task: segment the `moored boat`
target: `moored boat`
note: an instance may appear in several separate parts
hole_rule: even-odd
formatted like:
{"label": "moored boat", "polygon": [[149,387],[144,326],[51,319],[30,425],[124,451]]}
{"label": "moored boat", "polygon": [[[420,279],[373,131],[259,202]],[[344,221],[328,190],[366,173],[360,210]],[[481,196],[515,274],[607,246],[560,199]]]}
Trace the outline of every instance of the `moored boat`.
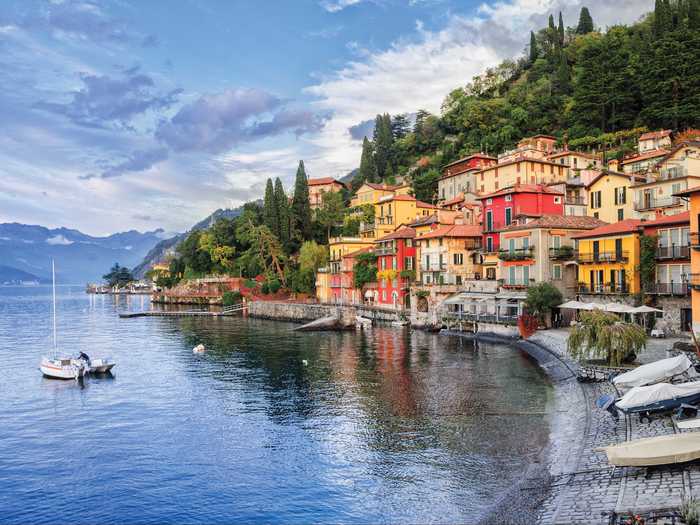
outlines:
{"label": "moored boat", "polygon": [[75,359],[71,357],[51,357],[43,356],[39,368],[43,375],[49,378],[58,379],[78,379],[85,376],[90,372],[90,368],[84,360],[80,359]]}
{"label": "moored boat", "polygon": [[597,451],[605,452],[608,458],[609,463],[615,466],[635,466],[640,467],[683,463],[700,459],[700,432],[687,433],[654,437],[635,440],[616,445],[599,448]]}

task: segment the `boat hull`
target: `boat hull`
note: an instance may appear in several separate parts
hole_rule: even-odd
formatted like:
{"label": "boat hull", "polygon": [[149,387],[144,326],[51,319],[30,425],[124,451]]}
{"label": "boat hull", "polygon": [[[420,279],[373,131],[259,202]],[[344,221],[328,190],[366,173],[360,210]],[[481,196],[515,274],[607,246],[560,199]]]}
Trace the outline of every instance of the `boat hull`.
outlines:
{"label": "boat hull", "polygon": [[700,459],[700,433],[686,433],[680,434],[641,439],[597,449],[606,453],[609,463],[615,466],[624,466],[643,467],[683,463]]}
{"label": "boat hull", "polygon": [[688,396],[674,398],[636,407],[626,408],[622,408],[616,405],[616,408],[626,415],[638,413],[643,414],[651,414],[672,411],[684,404],[694,405],[700,403],[700,393],[696,393]]}
{"label": "boat hull", "polygon": [[81,378],[88,373],[87,367],[73,359],[55,359],[43,358],[40,364],[39,368],[43,375],[48,378],[65,380]]}

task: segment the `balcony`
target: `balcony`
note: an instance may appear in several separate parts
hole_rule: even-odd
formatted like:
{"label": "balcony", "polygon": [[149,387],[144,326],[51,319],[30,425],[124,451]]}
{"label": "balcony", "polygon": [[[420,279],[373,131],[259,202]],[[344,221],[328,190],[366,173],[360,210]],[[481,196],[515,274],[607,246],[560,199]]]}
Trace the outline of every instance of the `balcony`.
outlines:
{"label": "balcony", "polygon": [[688,278],[687,283],[691,289],[696,290],[700,290],[700,274],[694,273],[687,275]]}
{"label": "balcony", "polygon": [[530,279],[526,281],[521,278],[513,280],[505,279],[499,279],[498,281],[500,286],[504,289],[518,290],[519,289],[526,289],[535,284],[535,279]]}
{"label": "balcony", "polygon": [[375,221],[380,225],[394,225],[393,216],[380,216],[375,218]]}
{"label": "balcony", "polygon": [[689,295],[689,287],[688,282],[673,282],[669,283],[655,283],[644,286],[644,292],[651,295],[667,295],[683,297]]}
{"label": "balcony", "polygon": [[526,248],[521,248],[510,250],[499,250],[498,255],[499,259],[503,261],[520,261],[534,258],[533,255],[534,246],[530,246]]}
{"label": "balcony", "polygon": [[481,244],[481,240],[479,239],[468,239],[464,241],[464,248],[467,250],[480,250],[482,246]]}
{"label": "balcony", "polygon": [[687,245],[673,245],[671,246],[661,246],[657,247],[656,258],[659,259],[690,259],[690,247]]}
{"label": "balcony", "polygon": [[579,196],[574,196],[568,197],[569,196],[565,197],[565,204],[568,205],[580,205],[584,206],[587,205],[587,201],[585,197]]}
{"label": "balcony", "polygon": [[396,248],[394,247],[383,247],[374,250],[375,255],[380,256],[395,255],[396,253]]}
{"label": "balcony", "polygon": [[442,263],[432,262],[429,264],[424,264],[420,267],[422,272],[437,272],[446,270],[447,266],[445,262]]}
{"label": "balcony", "polygon": [[629,252],[625,251],[620,251],[616,252],[583,253],[576,253],[576,260],[581,264],[591,264],[614,263],[624,263],[628,261],[629,256]]}
{"label": "balcony", "polygon": [[645,211],[660,208],[680,205],[682,202],[679,197],[668,196],[670,197],[648,198],[644,198],[639,200],[634,203],[634,209],[637,211]]}
{"label": "balcony", "polygon": [[506,227],[508,224],[505,223],[505,221],[491,221],[490,223],[486,222],[484,224],[484,232],[487,233],[495,232],[500,230]]}
{"label": "balcony", "polygon": [[625,294],[629,293],[629,288],[627,284],[623,283],[605,283],[603,284],[595,284],[592,286],[585,284],[579,284],[578,289],[578,293],[585,294]]}
{"label": "balcony", "polygon": [[362,233],[369,232],[373,232],[374,230],[374,223],[366,222],[360,222],[359,228],[359,232]]}
{"label": "balcony", "polygon": [[572,260],[575,256],[575,252],[573,246],[561,246],[559,247],[550,247],[549,252],[549,256],[551,260]]}

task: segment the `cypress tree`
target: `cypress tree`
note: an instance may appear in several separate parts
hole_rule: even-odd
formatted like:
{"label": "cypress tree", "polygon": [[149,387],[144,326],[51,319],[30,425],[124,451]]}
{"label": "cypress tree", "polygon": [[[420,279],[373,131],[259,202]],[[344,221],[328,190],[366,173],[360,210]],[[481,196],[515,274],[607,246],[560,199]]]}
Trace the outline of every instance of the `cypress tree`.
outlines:
{"label": "cypress tree", "polygon": [[312,238],[312,218],[309,195],[308,181],[303,160],[300,160],[296,175],[294,194],[291,207],[291,220],[293,225],[292,234],[293,237],[298,237],[302,240],[308,240]]}
{"label": "cypress tree", "polygon": [[529,52],[530,62],[533,63],[537,60],[538,56],[538,50],[537,43],[535,35],[533,31],[531,31],[530,40],[530,48]]}
{"label": "cypress tree", "polygon": [[279,221],[272,180],[268,177],[264,196],[263,211],[263,219],[264,223],[270,230],[274,234],[279,237],[280,234]]}
{"label": "cypress tree", "polygon": [[393,136],[391,128],[391,118],[388,113],[383,115],[377,115],[375,122],[374,139],[374,156],[377,174],[379,180],[383,180],[386,175],[387,167],[389,163],[393,144]]}
{"label": "cypress tree", "polygon": [[565,36],[565,32],[562,14],[561,11],[559,12],[558,27],[559,45],[562,46],[564,45]]}
{"label": "cypress tree", "polygon": [[274,191],[274,200],[279,223],[279,238],[282,243],[286,245],[289,241],[290,235],[290,225],[289,202],[280,179],[276,177]]}
{"label": "cypress tree", "polygon": [[371,143],[365,136],[363,143],[359,171],[358,175],[353,180],[353,186],[355,190],[361,186],[365,182],[375,182],[377,175],[377,171],[374,159],[374,151]]}
{"label": "cypress tree", "polygon": [[569,67],[567,59],[566,54],[563,49],[560,52],[560,58],[556,73],[556,82],[558,90],[563,94],[569,93],[570,81],[570,74]]}
{"label": "cypress tree", "polygon": [[578,25],[576,31],[576,33],[581,35],[589,33],[594,30],[594,26],[593,21],[588,8],[585,6],[581,8],[579,18]]}
{"label": "cypress tree", "polygon": [[555,24],[553,14],[550,14],[548,20],[548,28],[551,30],[555,30]]}
{"label": "cypress tree", "polygon": [[404,113],[395,115],[391,120],[391,125],[392,133],[394,140],[398,140],[406,136],[410,130],[410,124],[409,119],[407,114]]}

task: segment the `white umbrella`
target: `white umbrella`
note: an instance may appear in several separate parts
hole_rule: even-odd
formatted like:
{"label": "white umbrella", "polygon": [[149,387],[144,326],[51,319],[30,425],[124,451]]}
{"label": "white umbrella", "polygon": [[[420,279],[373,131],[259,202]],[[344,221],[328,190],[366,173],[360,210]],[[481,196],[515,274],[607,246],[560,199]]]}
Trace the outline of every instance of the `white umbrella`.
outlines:
{"label": "white umbrella", "polygon": [[605,305],[605,310],[610,312],[621,313],[635,313],[635,308],[629,305],[621,303],[610,303]]}
{"label": "white umbrella", "polygon": [[585,304],[578,301],[573,301],[573,300],[564,303],[558,306],[558,308],[577,309],[581,309],[581,305]]}
{"label": "white umbrella", "polygon": [[646,313],[659,312],[663,312],[663,310],[651,307],[644,305],[640,306],[632,309],[631,313]]}

